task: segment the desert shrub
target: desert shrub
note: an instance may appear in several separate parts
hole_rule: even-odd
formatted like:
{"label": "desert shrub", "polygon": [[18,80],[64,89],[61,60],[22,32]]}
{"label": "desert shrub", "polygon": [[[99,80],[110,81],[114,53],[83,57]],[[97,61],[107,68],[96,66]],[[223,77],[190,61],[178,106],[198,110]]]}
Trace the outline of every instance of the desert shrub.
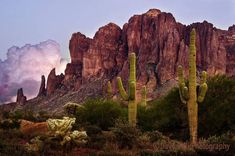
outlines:
{"label": "desert shrub", "polygon": [[64,110],[67,115],[72,116],[76,115],[76,110],[80,107],[82,107],[82,105],[72,102],[69,102],[67,103],[63,106]]}
{"label": "desert shrub", "polygon": [[84,127],[85,131],[87,132],[88,138],[87,147],[94,149],[101,149],[105,143],[106,141],[106,140],[102,133],[102,129],[99,127],[95,125],[88,125]]}
{"label": "desert shrub", "polygon": [[36,113],[35,115],[32,111],[28,110],[23,111],[19,110],[18,110],[14,112],[12,112],[10,113],[9,118],[19,120],[17,119],[22,119],[30,121],[37,121]]}
{"label": "desert shrub", "polygon": [[[78,146],[83,146],[87,141],[87,135],[85,131],[81,131],[75,130],[76,131],[71,131],[72,127],[75,122],[75,118],[64,117],[63,119],[48,119],[47,122],[49,132],[44,135],[44,134],[33,138],[30,141],[26,146],[28,151],[39,152],[39,153],[51,152],[51,150],[55,150],[56,151],[60,150],[62,153],[67,154],[71,152],[73,148],[77,147]],[[47,156],[51,154],[47,153]]]}
{"label": "desert shrub", "polygon": [[43,111],[39,111],[36,117],[37,122],[41,122],[45,121],[49,118],[52,117],[47,113],[49,112]]}
{"label": "desert shrub", "polygon": [[23,118],[23,111],[14,111],[16,112],[12,112],[9,114],[9,118],[18,119],[16,120],[21,119]]}
{"label": "desert shrub", "polygon": [[45,121],[52,116],[50,115],[45,111],[40,111],[37,113],[34,112],[30,110],[17,110],[17,111],[5,113],[7,115],[5,115],[6,117],[5,118],[17,120],[20,119],[22,119],[35,122],[41,122]]}
{"label": "desert shrub", "polygon": [[23,155],[27,156],[29,155],[24,147],[24,140],[26,139],[24,135],[17,129],[8,129],[6,130],[0,130],[0,155],[3,156],[11,156],[9,155],[19,156]]}
{"label": "desert shrub", "polygon": [[3,111],[2,114],[3,119],[8,119],[10,115],[10,112],[6,111]]}
{"label": "desert shrub", "polygon": [[121,120],[117,120],[114,127],[111,130],[114,135],[115,139],[117,142],[120,148],[128,148],[130,149],[134,147],[138,146],[138,140],[140,135],[142,135],[141,131],[137,128],[132,126],[126,121]]}
{"label": "desert shrub", "polygon": [[150,140],[149,141],[153,143],[154,142],[165,139],[170,139],[168,138],[161,133],[162,132],[157,131],[153,131],[148,133]]}
{"label": "desert shrub", "polygon": [[24,155],[25,156],[33,156],[33,154],[29,154],[24,147],[24,145],[16,143],[5,143],[7,142],[3,143],[0,147],[0,150],[1,156],[10,156],[8,155],[20,156]]}
{"label": "desert shrub", "polygon": [[206,140],[208,143],[230,143],[228,142],[232,141],[232,137],[233,137],[231,133],[229,132],[223,134],[218,136],[216,135],[208,137]]}
{"label": "desert shrub", "polygon": [[103,130],[107,130],[111,127],[114,126],[115,120],[119,118],[126,118],[127,114],[127,112],[126,108],[121,107],[118,103],[111,100],[97,99],[92,99],[94,100],[89,100],[84,103],[83,106],[78,108],[76,114],[76,120],[77,125],[82,126],[89,124],[87,125],[94,125],[98,126]]}
{"label": "desert shrub", "polygon": [[218,76],[220,75],[213,77],[208,80],[208,91],[205,99],[203,103],[199,105],[199,135],[202,137],[206,137],[212,135],[221,135],[227,132],[228,131],[235,132],[235,80],[231,78],[229,78],[225,76]]}
{"label": "desert shrub", "polygon": [[98,135],[102,133],[102,129],[100,127],[93,125],[86,125],[88,126],[84,127],[85,131],[86,131],[88,136]]}
{"label": "desert shrub", "polygon": [[186,105],[182,104],[179,98],[178,88],[173,88],[166,96],[161,98],[162,99],[157,99],[150,102],[149,103],[150,107],[148,108],[139,107],[138,112],[138,124],[141,129],[145,131],[147,130],[150,131],[157,130],[162,132],[166,135],[169,135],[173,137],[173,138],[188,139],[187,136],[188,131],[187,122],[187,109]]}
{"label": "desert shrub", "polygon": [[138,124],[140,129],[144,131],[149,131],[153,130],[153,124],[154,124],[156,119],[155,119],[154,115],[156,115],[152,112],[153,110],[154,109],[150,109],[144,106],[140,105],[138,105],[137,112],[137,124]]}
{"label": "desert shrub", "polygon": [[[219,75],[208,79],[208,91],[205,98],[204,102],[199,104],[199,137],[204,137],[206,138],[213,135],[220,135],[229,131],[234,132],[235,130],[235,80],[232,79],[225,76],[219,76]],[[140,108],[138,114],[138,119],[140,128],[144,130],[157,130],[163,132],[163,134],[168,135],[173,138],[185,140],[188,139],[188,127],[187,106],[181,103],[178,88],[173,88],[166,96],[160,99],[157,99],[150,102],[151,107],[148,109]]]}
{"label": "desert shrub", "polygon": [[20,122],[18,120],[12,119],[14,120],[8,119],[4,119],[6,120],[2,120],[0,123],[0,128],[5,130],[12,129],[19,129],[20,127]]}

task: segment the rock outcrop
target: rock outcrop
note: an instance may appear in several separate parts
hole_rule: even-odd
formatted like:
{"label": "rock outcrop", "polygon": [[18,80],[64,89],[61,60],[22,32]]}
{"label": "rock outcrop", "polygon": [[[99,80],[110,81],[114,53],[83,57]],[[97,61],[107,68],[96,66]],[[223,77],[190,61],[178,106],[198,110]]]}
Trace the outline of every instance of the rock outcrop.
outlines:
{"label": "rock outcrop", "polygon": [[21,106],[25,104],[27,100],[27,98],[28,97],[24,96],[23,89],[21,88],[19,89],[18,89],[17,93],[17,97],[16,101],[17,105],[21,105]]}
{"label": "rock outcrop", "polygon": [[95,35],[89,46],[88,50],[84,53],[83,59],[83,67],[82,76],[84,80],[87,80],[92,77],[112,77],[116,75],[117,71],[119,68],[116,61],[116,56],[118,55],[119,51],[119,47],[120,43],[119,43],[121,36],[121,30],[116,24],[110,23],[105,26],[101,27]]}
{"label": "rock outcrop", "polygon": [[47,91],[46,90],[45,80],[45,76],[43,75],[42,74],[40,87],[39,91],[38,96],[46,96]]}
{"label": "rock outcrop", "polygon": [[[192,28],[195,28],[197,32],[197,65],[199,70],[207,70],[209,75],[222,74],[235,75],[234,69],[235,65],[235,55],[234,48],[235,42],[234,38],[235,26],[230,27],[228,31],[221,30],[216,28],[211,24],[205,21],[202,23],[194,23],[188,26],[178,23],[172,15],[173,14],[162,12],[157,9],[150,9],[147,13],[140,15],[135,15],[124,25],[122,29],[112,23],[102,27],[98,30],[93,39],[89,39],[80,33],[73,34],[70,43],[71,63],[80,63],[79,67],[73,66],[69,64],[66,70],[65,77],[72,74],[79,75],[80,86],[93,77],[103,77],[113,79],[119,74],[125,80],[127,80],[128,70],[127,66],[128,66],[127,58],[129,52],[135,52],[138,58],[137,71],[138,82],[147,85],[153,89],[176,77],[176,68],[180,63],[188,69],[188,56],[189,34]],[[67,69],[73,69],[72,71]]]}
{"label": "rock outcrop", "polygon": [[56,73],[55,69],[56,68],[52,69],[48,76],[47,82],[47,86],[46,91],[47,89],[47,95],[49,95],[53,94],[55,90],[60,88],[61,86],[61,82],[63,81],[64,77],[64,75],[62,74],[57,76]]}
{"label": "rock outcrop", "polygon": [[235,25],[231,26],[228,30],[222,30],[215,28],[212,24],[205,21],[201,23],[194,23],[187,26],[177,22],[171,13],[166,13],[156,9],[152,9],[141,15],[135,15],[130,18],[128,22],[124,24],[122,28],[113,23],[110,23],[100,28],[96,33],[93,39],[87,37],[79,32],[73,34],[69,44],[71,63],[68,63],[65,71],[65,75],[56,76],[54,70],[49,74],[47,84],[47,94],[52,94],[56,89],[63,88],[67,90],[78,91],[83,85],[83,88],[92,81],[99,79],[106,79],[111,80],[112,84],[115,88],[117,76],[121,76],[125,85],[127,84],[128,74],[128,54],[135,51],[137,58],[137,88],[143,84],[147,85],[148,91],[152,91],[170,81],[176,79],[177,67],[179,64],[183,65],[186,73],[188,66],[189,36],[191,29],[195,28],[197,32],[197,38],[196,42],[197,52],[197,66],[198,72],[205,69],[211,77],[216,74],[226,74],[230,76],[235,76]]}

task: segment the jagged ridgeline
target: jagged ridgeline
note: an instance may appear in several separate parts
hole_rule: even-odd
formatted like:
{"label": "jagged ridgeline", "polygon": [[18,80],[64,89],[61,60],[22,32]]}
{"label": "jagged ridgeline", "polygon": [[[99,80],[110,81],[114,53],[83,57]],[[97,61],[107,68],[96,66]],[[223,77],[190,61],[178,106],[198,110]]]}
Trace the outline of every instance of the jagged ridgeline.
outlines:
{"label": "jagged ridgeline", "polygon": [[[235,25],[226,30],[222,30],[215,28],[212,24],[205,21],[201,23],[194,23],[187,26],[176,21],[172,14],[163,12],[157,9],[152,9],[141,15],[134,15],[121,28],[114,23],[110,23],[100,28],[95,34],[93,38],[89,38],[79,32],[72,34],[69,44],[71,62],[67,64],[65,73],[60,75],[56,75],[55,69],[51,71],[45,82],[42,78],[42,83],[39,96],[37,98],[27,101],[23,109],[27,107],[36,111],[43,109],[52,112],[61,112],[65,104],[69,102],[81,103],[88,98],[102,96],[103,90],[103,85],[107,83],[106,79],[114,83],[118,76],[122,77],[124,87],[128,87],[128,56],[130,52],[136,52],[136,92],[141,95],[142,86],[146,85],[148,92],[148,97],[150,100],[163,95],[171,88],[177,84],[175,80],[177,76],[177,66],[182,65],[186,71],[189,68],[188,63],[190,32],[194,27],[197,33],[195,44],[197,48],[196,64],[198,72],[205,70],[210,77],[216,74],[224,74],[231,76],[235,76]],[[113,85],[113,94],[117,93],[117,86]]]}

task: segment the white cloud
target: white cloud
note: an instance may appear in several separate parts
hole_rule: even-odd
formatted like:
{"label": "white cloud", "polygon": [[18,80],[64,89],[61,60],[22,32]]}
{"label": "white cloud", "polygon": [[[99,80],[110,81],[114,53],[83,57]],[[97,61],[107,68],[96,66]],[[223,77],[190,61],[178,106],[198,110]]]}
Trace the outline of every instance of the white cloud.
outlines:
{"label": "white cloud", "polygon": [[0,60],[0,103],[3,103],[7,101],[12,101],[12,100],[16,94],[18,88],[23,88],[24,92],[28,99],[36,96],[37,95],[40,84],[41,75],[45,75],[47,77],[52,68],[56,68],[57,74],[63,73],[66,66],[67,62],[61,58],[60,51],[60,47],[58,43],[52,40],[48,40],[35,45],[27,44],[21,48],[14,46],[9,49],[7,53],[7,59],[3,61]]}

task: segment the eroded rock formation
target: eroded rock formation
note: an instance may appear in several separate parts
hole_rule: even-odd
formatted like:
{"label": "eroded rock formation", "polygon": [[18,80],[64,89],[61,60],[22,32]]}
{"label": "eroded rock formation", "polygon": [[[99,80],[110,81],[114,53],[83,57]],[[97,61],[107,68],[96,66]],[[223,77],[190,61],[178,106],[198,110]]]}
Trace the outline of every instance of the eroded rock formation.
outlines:
{"label": "eroded rock formation", "polygon": [[56,68],[52,69],[48,76],[47,82],[47,86],[46,91],[47,89],[47,95],[52,95],[50,94],[54,93],[55,90],[60,88],[61,84],[62,80],[63,82],[64,76],[63,74],[57,76],[56,73],[55,69]]}
{"label": "eroded rock formation", "polygon": [[17,105],[24,105],[26,103],[27,99],[27,98],[28,97],[24,96],[23,89],[21,88],[19,89],[18,89],[17,93],[17,97],[16,101]]}
{"label": "eroded rock formation", "polygon": [[47,94],[52,94],[60,85],[64,86],[67,90],[79,90],[80,87],[96,79],[110,79],[115,87],[116,76],[121,76],[125,84],[127,84],[128,74],[128,54],[135,51],[137,58],[137,87],[143,84],[147,85],[148,90],[153,90],[157,87],[171,80],[176,78],[176,71],[179,64],[183,65],[186,72],[188,67],[189,35],[192,28],[195,28],[197,32],[197,39],[196,43],[197,51],[197,66],[198,72],[206,69],[209,75],[224,74],[231,76],[235,76],[235,25],[231,26],[228,30],[222,30],[215,28],[212,24],[205,21],[201,23],[194,23],[187,26],[177,22],[171,13],[166,13],[156,9],[152,9],[141,15],[135,15],[130,18],[128,22],[121,28],[114,23],[110,23],[100,28],[96,33],[92,40],[79,32],[72,35],[69,46],[71,59],[71,63],[67,64],[65,72],[65,76],[55,76],[55,69],[48,75],[47,90]]}
{"label": "eroded rock formation", "polygon": [[40,87],[39,91],[38,96],[45,96],[47,92],[46,91],[45,78],[44,74],[43,76],[42,74]]}

